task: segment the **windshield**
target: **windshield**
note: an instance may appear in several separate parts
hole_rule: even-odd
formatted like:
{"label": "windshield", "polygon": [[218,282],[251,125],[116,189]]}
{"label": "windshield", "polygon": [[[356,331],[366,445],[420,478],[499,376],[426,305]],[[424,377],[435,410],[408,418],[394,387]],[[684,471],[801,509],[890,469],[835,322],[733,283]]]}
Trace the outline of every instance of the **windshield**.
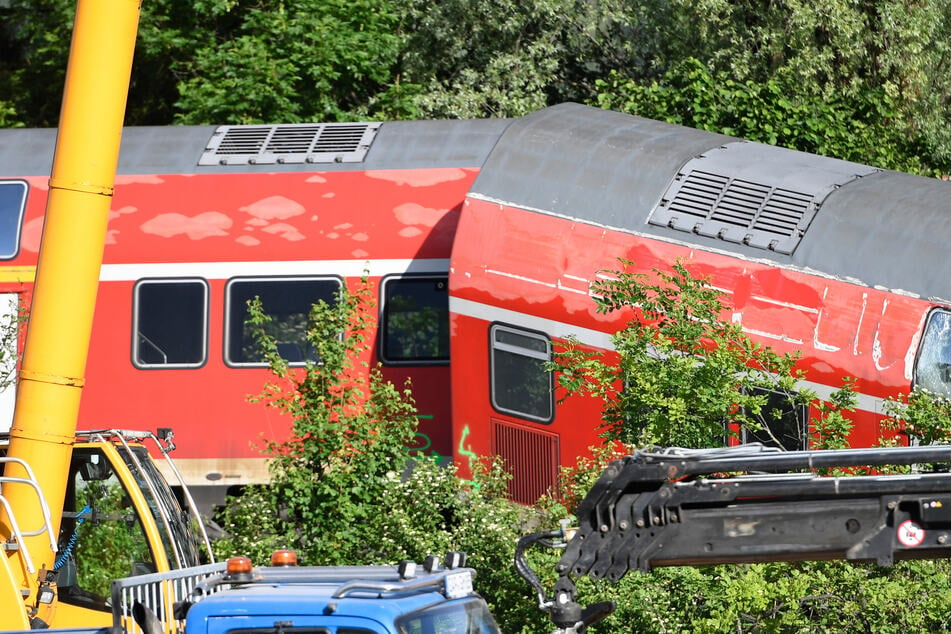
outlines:
{"label": "windshield", "polygon": [[118,447],[120,454],[135,477],[137,484],[146,500],[162,538],[169,560],[169,566],[173,569],[199,565],[203,563],[199,546],[202,542],[196,519],[183,512],[176,498],[144,447],[130,447],[131,454],[123,447]]}
{"label": "windshield", "polygon": [[449,601],[402,616],[396,622],[399,634],[499,634],[499,630],[484,601],[475,597],[453,601]]}
{"label": "windshield", "polygon": [[951,396],[951,312],[939,309],[932,312],[928,318],[915,367],[915,386],[929,391],[943,397]]}

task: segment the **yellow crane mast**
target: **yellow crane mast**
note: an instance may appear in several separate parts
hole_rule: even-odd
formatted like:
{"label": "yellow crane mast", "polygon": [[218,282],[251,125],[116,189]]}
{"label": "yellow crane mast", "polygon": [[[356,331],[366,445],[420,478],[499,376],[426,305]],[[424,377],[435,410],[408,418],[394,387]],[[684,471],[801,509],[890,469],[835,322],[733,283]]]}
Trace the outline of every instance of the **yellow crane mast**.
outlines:
{"label": "yellow crane mast", "polygon": [[[0,629],[29,629],[35,618],[52,625],[56,601],[43,592],[43,572],[52,570],[82,390],[107,222],[111,203],[140,9],[138,0],[79,0],[76,14],[33,299],[18,386],[16,407],[2,484],[4,504],[0,511],[0,537],[7,544],[0,558]],[[29,477],[23,465],[32,465],[32,475],[52,513],[44,513],[36,489],[17,480]],[[48,522],[48,530],[36,531]]]}

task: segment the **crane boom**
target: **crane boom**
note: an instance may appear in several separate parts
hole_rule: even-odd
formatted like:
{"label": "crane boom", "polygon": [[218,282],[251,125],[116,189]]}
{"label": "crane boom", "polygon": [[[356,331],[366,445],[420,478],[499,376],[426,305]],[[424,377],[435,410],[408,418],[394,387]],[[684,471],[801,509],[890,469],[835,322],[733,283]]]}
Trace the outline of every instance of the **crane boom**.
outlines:
{"label": "crane boom", "polygon": [[[879,474],[884,466],[951,462],[951,446],[785,452],[771,451],[756,444],[724,449],[642,451],[610,463],[576,510],[578,529],[543,532],[522,537],[516,553],[516,566],[537,592],[543,609],[549,610],[561,632],[579,632],[614,608],[600,604],[585,610],[578,603],[573,579],[584,575],[616,581],[630,571],[649,571],[660,566],[838,559],[890,565],[896,560],[951,557],[951,472]],[[559,576],[551,601],[525,559],[526,549],[533,544],[566,549],[556,567]],[[848,472],[865,472],[871,475],[852,475]]]}
{"label": "crane boom", "polygon": [[[5,549],[0,573],[1,629],[19,629],[46,623],[53,609],[38,590],[47,581],[22,564],[25,551],[40,571],[51,571],[56,550],[48,535],[57,536],[76,428],[108,218],[111,203],[139,16],[139,0],[78,0],[49,193],[26,343],[19,377],[16,406],[5,467],[0,535],[8,544],[13,539],[15,522],[28,527],[14,547]],[[47,531],[29,534],[44,522],[44,504],[38,503],[35,488],[16,482],[27,477],[23,464],[34,465],[35,479],[53,518]]]}

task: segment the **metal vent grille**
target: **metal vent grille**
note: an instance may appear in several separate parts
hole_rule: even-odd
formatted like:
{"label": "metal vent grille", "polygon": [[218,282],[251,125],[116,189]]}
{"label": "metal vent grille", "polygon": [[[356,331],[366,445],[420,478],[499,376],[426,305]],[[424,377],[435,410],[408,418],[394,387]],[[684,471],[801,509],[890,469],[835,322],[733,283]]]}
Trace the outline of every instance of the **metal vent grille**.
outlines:
{"label": "metal vent grille", "polygon": [[[782,251],[783,239],[797,237],[804,219],[814,206],[814,197],[808,194],[703,171],[693,171],[682,178],[679,187],[672,187],[672,197],[666,205],[668,212],[673,217],[673,225],[668,219],[668,226],[690,230],[702,235],[710,235],[729,240],[751,244],[758,237],[757,232],[773,236],[764,246]],[[709,222],[699,224],[695,222],[677,223],[683,215]]]}
{"label": "metal vent grille", "polygon": [[556,489],[558,480],[558,467],[560,463],[559,437],[555,434],[538,431],[492,419],[491,452],[502,459],[506,470],[512,477],[508,484],[508,497],[518,503],[528,505],[534,504],[543,494]]}
{"label": "metal vent grille", "polygon": [[789,255],[793,253],[828,195],[849,182],[875,172],[874,168],[776,147],[746,142],[732,142],[708,151],[687,161],[651,212],[650,224]]}
{"label": "metal vent grille", "polygon": [[217,128],[199,161],[199,165],[286,164],[360,162],[364,160],[380,127],[381,123],[326,123],[314,124],[223,126]]}

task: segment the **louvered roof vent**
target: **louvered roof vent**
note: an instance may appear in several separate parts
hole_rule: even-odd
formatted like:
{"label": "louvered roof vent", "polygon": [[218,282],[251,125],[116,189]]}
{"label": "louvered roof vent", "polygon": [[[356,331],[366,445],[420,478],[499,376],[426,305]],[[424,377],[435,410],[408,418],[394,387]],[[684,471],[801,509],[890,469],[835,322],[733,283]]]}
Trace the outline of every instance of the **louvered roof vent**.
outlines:
{"label": "louvered roof vent", "polygon": [[650,215],[649,223],[789,255],[793,252],[827,196],[834,190],[850,181],[877,172],[876,168],[776,147],[739,141],[727,144],[692,159],[684,165]]}
{"label": "louvered roof vent", "polygon": [[309,124],[220,126],[216,129],[199,161],[199,165],[235,165],[284,163],[289,164],[359,162],[363,161],[381,124],[377,123],[323,123]]}

